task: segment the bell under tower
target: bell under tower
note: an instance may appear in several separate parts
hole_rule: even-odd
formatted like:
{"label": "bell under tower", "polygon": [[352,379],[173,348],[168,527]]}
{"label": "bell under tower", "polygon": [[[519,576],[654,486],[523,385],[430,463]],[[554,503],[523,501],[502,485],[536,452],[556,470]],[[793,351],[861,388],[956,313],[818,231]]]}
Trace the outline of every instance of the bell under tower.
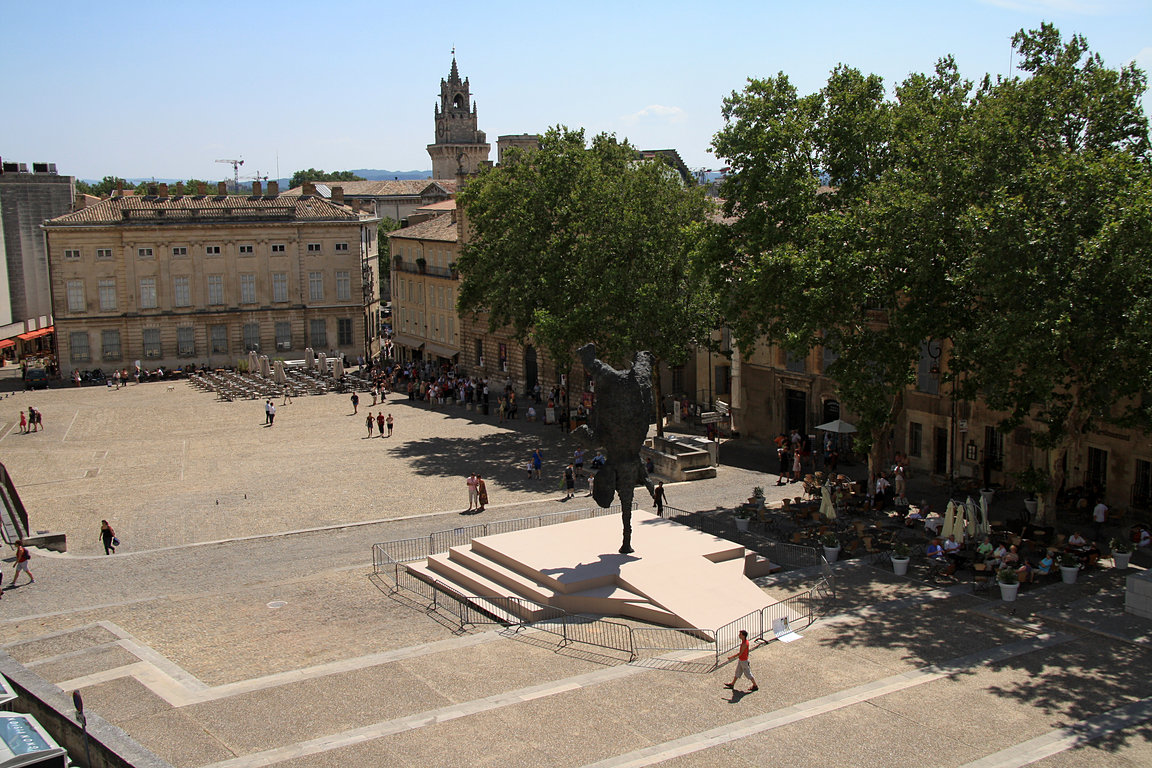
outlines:
{"label": "bell under tower", "polygon": [[471,174],[477,171],[481,163],[488,160],[490,149],[484,132],[477,129],[477,115],[476,106],[471,100],[469,82],[467,78],[461,81],[456,60],[453,56],[449,77],[440,81],[440,102],[435,109],[435,143],[427,145],[427,150],[431,158],[433,179],[454,179],[459,172]]}

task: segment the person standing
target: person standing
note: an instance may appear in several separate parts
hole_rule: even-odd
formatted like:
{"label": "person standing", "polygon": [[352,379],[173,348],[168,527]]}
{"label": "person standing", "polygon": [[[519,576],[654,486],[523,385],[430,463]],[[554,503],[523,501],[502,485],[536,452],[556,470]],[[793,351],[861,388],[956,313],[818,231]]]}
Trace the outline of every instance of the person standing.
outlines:
{"label": "person standing", "polygon": [[481,475],[476,474],[477,482],[478,510],[481,512],[485,511],[485,507],[488,502],[488,496],[485,483]]}
{"label": "person standing", "polygon": [[751,672],[749,660],[749,648],[748,635],[745,629],[739,630],[740,645],[737,653],[729,657],[729,660],[738,659],[737,665],[732,682],[725,684],[724,688],[729,689],[733,689],[737,681],[741,675],[745,676],[752,684],[748,692],[754,692],[758,690],[758,686]]}
{"label": "person standing", "polygon": [[268,425],[270,426],[274,425],[274,421],[276,413],[276,407],[273,401],[269,401],[268,418]]}
{"label": "person standing", "polygon": [[534,450],[532,457],[532,465],[535,479],[542,479],[542,451],[539,447]]}
{"label": "person standing", "polygon": [[358,409],[359,397],[354,391],[351,395],[350,399],[354,409],[354,415],[358,414]]}
{"label": "person standing", "polygon": [[264,406],[266,417],[265,424],[266,426],[270,424],[270,412],[271,400],[267,398]]}
{"label": "person standing", "polygon": [[22,540],[18,540],[16,544],[15,568],[12,582],[14,587],[19,575],[22,571],[28,575],[29,579],[29,583],[35,583],[35,580],[29,569],[28,563],[30,559],[30,555],[24,546]]}
{"label": "person standing", "polygon": [[479,507],[478,494],[478,477],[474,471],[467,479],[466,483],[468,491],[469,504],[468,511],[472,510]]}
{"label": "person standing", "polygon": [[659,480],[653,491],[653,498],[658,516],[663,518],[663,513],[665,501],[665,492],[663,482]]}
{"label": "person standing", "polygon": [[575,477],[575,471],[573,463],[569,463],[564,470],[564,483],[566,495],[565,500],[571,499],[574,495]]}
{"label": "person standing", "polygon": [[369,440],[372,436],[375,423],[375,419],[370,411],[369,411],[366,418],[366,426],[368,433]]}
{"label": "person standing", "polygon": [[382,439],[385,435],[385,416],[383,411],[380,411],[376,416],[378,433]]}
{"label": "person standing", "polygon": [[394,422],[392,414],[389,413],[386,419],[387,432],[387,436],[390,438],[393,434],[393,430]]}
{"label": "person standing", "polygon": [[35,432],[39,429],[38,425],[36,408],[30,407],[28,409],[28,420],[29,424],[28,429],[31,432]]}
{"label": "person standing", "polygon": [[574,452],[574,468],[577,476],[582,476],[583,474],[585,452],[583,448],[577,448]]}
{"label": "person standing", "polygon": [[1094,540],[1098,542],[1102,541],[1102,529],[1107,519],[1109,508],[1102,500],[1093,508],[1093,518]]}
{"label": "person standing", "polygon": [[785,485],[787,482],[788,468],[790,464],[790,459],[786,441],[781,441],[777,448],[779,464],[778,472],[779,476],[776,486]]}
{"label": "person standing", "polygon": [[115,553],[115,544],[118,544],[114,531],[107,520],[102,520],[100,527],[99,537],[102,541],[106,555]]}

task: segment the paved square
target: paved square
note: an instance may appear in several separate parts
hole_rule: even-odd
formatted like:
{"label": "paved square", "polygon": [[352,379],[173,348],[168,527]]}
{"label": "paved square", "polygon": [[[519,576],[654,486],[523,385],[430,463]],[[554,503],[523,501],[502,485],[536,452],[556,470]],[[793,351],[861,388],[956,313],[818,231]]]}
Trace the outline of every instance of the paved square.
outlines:
{"label": "paved square", "polygon": [[[585,505],[583,496],[563,503],[559,475],[573,447],[555,427],[517,422],[502,425],[457,408],[431,409],[394,396],[384,407],[397,420],[394,438],[366,437],[367,398],[355,416],[346,396],[297,398],[266,428],[260,401],[225,403],[182,382],[171,392],[159,385],[53,390],[0,398],[0,452],[27,505],[34,529],[67,532],[69,553],[35,552],[31,565],[37,583],[11,588],[9,563],[0,610],[0,641],[11,656],[62,689],[82,689],[87,707],[175,766],[274,766],[603,765],[1025,765],[1148,765],[1149,647],[1090,632],[1077,624],[1076,607],[1094,594],[1113,596],[1120,582],[1110,571],[1024,593],[1013,617],[997,601],[970,595],[966,584],[940,590],[855,561],[838,565],[838,599],[798,643],[764,645],[751,654],[761,691],[749,695],[722,690],[733,667],[699,675],[610,662],[593,654],[484,630],[455,636],[432,617],[384,594],[371,579],[370,544],[481,521],[534,515]],[[757,484],[779,498],[773,476],[722,466],[716,479],[668,486],[669,504],[691,510],[735,505]],[[487,476],[492,504],[481,516],[466,516],[465,476],[473,469]],[[45,432],[19,435],[17,410],[32,404],[44,411]],[[124,544],[115,556],[104,557],[97,530],[101,518],[109,519]],[[523,466],[537,445],[545,450],[545,480],[531,480]],[[805,577],[785,573],[768,594],[782,598],[803,588]]]}

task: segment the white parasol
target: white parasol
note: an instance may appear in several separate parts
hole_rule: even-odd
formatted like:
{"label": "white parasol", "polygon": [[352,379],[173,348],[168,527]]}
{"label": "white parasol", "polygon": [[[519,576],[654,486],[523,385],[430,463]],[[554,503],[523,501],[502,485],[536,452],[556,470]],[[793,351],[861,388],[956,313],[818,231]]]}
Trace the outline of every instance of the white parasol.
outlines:
{"label": "white parasol", "polygon": [[954,501],[949,500],[945,511],[943,524],[939,532],[940,537],[946,538],[954,533],[954,527],[956,515],[956,506]]}
{"label": "white parasol", "polygon": [[338,355],[334,358],[333,367],[333,374],[334,378],[339,379],[344,376],[344,367],[342,357]]}
{"label": "white parasol", "polygon": [[322,352],[318,356],[318,364],[319,374],[322,376],[328,376],[327,354]]}
{"label": "white parasol", "polygon": [[966,515],[967,521],[966,530],[966,534],[969,539],[975,538],[980,531],[978,508],[970,496],[966,502]]}
{"label": "white parasol", "polygon": [[817,426],[816,429],[822,431],[833,432],[839,434],[847,434],[857,432],[857,428],[853,425],[840,419],[837,419]]}
{"label": "white parasol", "polygon": [[819,511],[828,520],[836,519],[837,515],[832,501],[830,488],[827,484],[822,487],[822,498]]}

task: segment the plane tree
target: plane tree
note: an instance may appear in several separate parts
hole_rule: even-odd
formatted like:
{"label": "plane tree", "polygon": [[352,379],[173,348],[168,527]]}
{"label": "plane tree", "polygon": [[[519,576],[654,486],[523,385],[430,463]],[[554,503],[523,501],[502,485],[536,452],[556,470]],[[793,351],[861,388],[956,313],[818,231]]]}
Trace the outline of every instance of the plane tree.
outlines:
{"label": "plane tree", "polygon": [[710,295],[694,284],[689,260],[709,207],[702,191],[684,180],[661,159],[643,160],[633,146],[604,133],[587,140],[584,131],[555,126],[543,135],[538,149],[511,153],[502,164],[484,169],[458,194],[469,233],[458,262],[461,279],[457,308],[463,313],[486,314],[490,331],[507,327],[520,343],[533,343],[545,351],[561,370],[568,370],[576,348],[593,341],[601,358],[621,366],[631,362],[635,351],[648,350],[658,359],[673,365],[683,363],[695,343],[706,342],[715,324]]}

